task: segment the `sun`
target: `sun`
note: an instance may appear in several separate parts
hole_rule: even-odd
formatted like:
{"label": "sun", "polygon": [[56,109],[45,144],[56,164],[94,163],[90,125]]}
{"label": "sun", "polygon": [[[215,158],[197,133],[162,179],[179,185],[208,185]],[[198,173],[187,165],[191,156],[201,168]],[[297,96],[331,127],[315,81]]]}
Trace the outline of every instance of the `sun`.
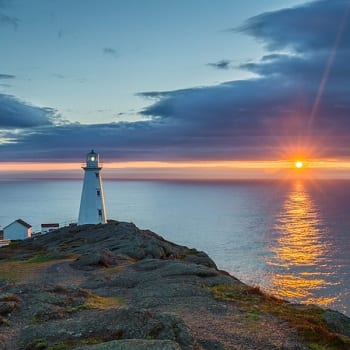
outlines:
{"label": "sun", "polygon": [[298,170],[299,169],[303,168],[304,165],[302,161],[297,161],[295,162],[295,166]]}

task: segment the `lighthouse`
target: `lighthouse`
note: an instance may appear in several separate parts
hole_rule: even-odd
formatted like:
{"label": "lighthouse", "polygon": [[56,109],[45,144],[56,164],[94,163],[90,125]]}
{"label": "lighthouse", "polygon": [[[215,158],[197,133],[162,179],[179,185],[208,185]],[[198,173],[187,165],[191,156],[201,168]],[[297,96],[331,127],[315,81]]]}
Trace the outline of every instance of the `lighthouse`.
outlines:
{"label": "lighthouse", "polygon": [[100,171],[102,168],[99,162],[99,154],[93,150],[87,154],[86,161],[86,166],[82,167],[84,170],[84,179],[79,212],[78,225],[89,224],[98,224],[107,222],[104,200],[104,196]]}

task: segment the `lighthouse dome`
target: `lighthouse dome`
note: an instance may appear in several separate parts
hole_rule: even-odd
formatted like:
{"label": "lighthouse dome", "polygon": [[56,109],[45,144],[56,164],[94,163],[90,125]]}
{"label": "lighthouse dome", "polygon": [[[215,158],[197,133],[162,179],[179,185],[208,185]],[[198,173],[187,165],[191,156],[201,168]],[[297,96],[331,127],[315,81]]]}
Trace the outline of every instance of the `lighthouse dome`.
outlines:
{"label": "lighthouse dome", "polygon": [[86,167],[89,168],[99,168],[99,154],[97,153],[93,150],[92,150],[87,154],[86,161]]}

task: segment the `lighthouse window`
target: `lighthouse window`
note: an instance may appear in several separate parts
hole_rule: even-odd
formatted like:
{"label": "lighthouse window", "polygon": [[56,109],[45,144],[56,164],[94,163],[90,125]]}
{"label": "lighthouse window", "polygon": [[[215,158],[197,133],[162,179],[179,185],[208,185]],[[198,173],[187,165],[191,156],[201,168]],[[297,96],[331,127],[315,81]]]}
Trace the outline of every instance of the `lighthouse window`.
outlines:
{"label": "lighthouse window", "polygon": [[100,177],[99,176],[99,173],[95,173],[96,178]]}
{"label": "lighthouse window", "polygon": [[98,209],[98,214],[101,219],[102,216],[102,210],[100,209]]}
{"label": "lighthouse window", "polygon": [[100,196],[101,194],[100,190],[97,190],[97,196]]}

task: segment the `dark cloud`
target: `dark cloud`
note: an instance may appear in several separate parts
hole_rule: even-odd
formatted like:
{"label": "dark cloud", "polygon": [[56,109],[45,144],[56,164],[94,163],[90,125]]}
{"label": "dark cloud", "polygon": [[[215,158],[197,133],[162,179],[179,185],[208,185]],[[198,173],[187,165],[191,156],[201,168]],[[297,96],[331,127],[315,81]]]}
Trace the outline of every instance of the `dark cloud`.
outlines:
{"label": "dark cloud", "polygon": [[55,120],[59,119],[55,110],[48,108],[43,108],[32,106],[21,101],[10,95],[0,94],[0,129],[17,128],[30,128],[45,125],[53,125]]}
{"label": "dark cloud", "polygon": [[0,79],[14,79],[15,77],[14,75],[6,74],[1,74],[0,72]]}
{"label": "dark cloud", "polygon": [[[165,135],[161,135],[158,129],[147,123],[141,122],[135,123],[118,123],[91,125],[71,124],[52,127],[43,127],[35,128],[23,133],[15,146],[10,144],[2,146],[5,153],[10,154],[12,159],[23,159],[31,156],[34,151],[36,159],[44,160],[55,159],[80,159],[82,154],[85,154],[87,149],[96,148],[107,157],[111,157],[119,159],[142,158],[157,152],[160,143],[164,142]],[[16,137],[10,131],[4,136],[9,138]],[[0,154],[1,159],[4,153]],[[158,141],[155,140],[159,137]]]}
{"label": "dark cloud", "polygon": [[[204,134],[191,137],[191,132],[181,129],[177,136],[167,125],[146,122],[87,125],[74,124],[51,127],[41,127],[22,133],[20,140],[14,133],[8,132],[2,136],[11,139],[17,139],[16,144],[9,144],[1,146],[0,160],[13,160],[34,159],[45,161],[54,159],[59,160],[79,160],[87,149],[93,148],[97,149],[104,155],[104,159],[148,160],[191,159],[196,158],[202,159],[219,158],[226,159],[231,154],[239,156],[231,141],[231,137],[225,141],[222,136],[217,135],[220,139],[220,147],[217,142],[211,145],[207,143],[212,138],[213,142],[216,138]],[[222,157],[217,157],[217,152],[222,150],[222,143],[227,143],[227,150],[223,152]],[[254,144],[260,143],[256,137]],[[238,138],[234,143],[239,144]]]}
{"label": "dark cloud", "polygon": [[[307,135],[309,120],[317,90],[317,83],[294,80],[286,81],[284,76],[270,76],[270,77],[247,81],[232,82],[217,86],[166,93],[162,96],[158,94],[154,94],[159,100],[143,112],[145,115],[157,117],[161,121],[178,128],[184,128],[190,137],[205,136],[208,143],[216,137],[222,141],[228,136],[227,143],[234,144],[238,136],[242,147],[253,145],[252,138],[257,137],[267,137],[267,142],[273,147],[274,137],[291,136],[302,137]],[[329,131],[342,129],[341,120],[345,120],[350,110],[349,106],[346,102],[346,96],[350,92],[348,87],[342,94],[333,92],[329,88],[325,93],[321,111],[313,128],[316,133],[323,133],[323,129],[326,125]],[[247,141],[244,145],[243,138]],[[261,149],[265,148],[263,143]],[[337,118],[333,118],[336,113]]]}
{"label": "dark cloud", "polygon": [[231,62],[232,61],[223,59],[224,60],[217,61],[219,62],[210,63],[206,64],[209,66],[217,69],[226,70],[231,68]]}
{"label": "dark cloud", "polygon": [[234,30],[246,33],[262,41],[271,50],[291,49],[302,53],[309,51],[328,49],[332,47],[340,31],[342,31],[343,40],[338,44],[342,48],[350,48],[350,27],[347,22],[350,8],[350,4],[348,0],[323,0],[306,3],[305,5],[262,14],[249,19],[240,27]]}
{"label": "dark cloud", "polygon": [[306,54],[302,56],[284,55],[275,55],[274,58],[268,59],[264,57],[258,62],[242,64],[240,67],[247,70],[262,76],[283,75],[285,78],[289,78],[294,80],[298,79],[302,80],[304,76],[308,78],[305,84],[312,82],[317,84],[324,74],[326,67],[330,67],[330,79],[329,83],[333,82],[339,84],[350,76],[350,67],[347,63],[350,58],[350,52],[339,50],[338,49],[336,54],[329,63],[330,53],[326,51],[319,52],[316,54]]}
{"label": "dark cloud", "polygon": [[118,52],[113,48],[109,47],[105,47],[104,49],[103,47],[103,53],[107,55],[114,56],[112,57],[116,57],[118,56]]}
{"label": "dark cloud", "polygon": [[19,19],[15,17],[9,16],[3,13],[0,13],[0,25],[7,26],[9,26],[13,28],[13,29],[17,29],[18,27]]}
{"label": "dark cloud", "polygon": [[[316,157],[350,157],[350,129],[350,67],[350,35],[346,15],[350,1],[333,0],[312,2],[298,7],[264,14],[247,20],[240,30],[261,40],[272,50],[259,60],[240,65],[244,68],[258,75],[255,79],[228,82],[219,85],[170,91],[152,91],[139,94],[153,102],[141,112],[146,121],[90,125],[72,124],[57,125],[52,122],[50,111],[32,107],[42,118],[19,134],[8,129],[2,137],[13,142],[1,145],[0,160],[37,158],[41,160],[64,159],[78,160],[90,148],[97,148],[106,159],[146,159],[150,160],[219,159],[280,159],[286,149],[291,148],[295,152],[306,149]],[[24,119],[18,117],[20,126]],[[3,114],[0,107],[0,119]],[[28,118],[33,122],[36,118]],[[12,98],[12,103],[18,102]],[[0,106],[4,104],[0,99]]]}
{"label": "dark cloud", "polygon": [[18,28],[19,20],[18,18],[8,15],[4,12],[5,10],[9,8],[11,4],[10,1],[11,0],[0,0],[0,10],[1,8],[0,15],[0,26],[8,26],[14,28],[12,29],[16,29]]}

